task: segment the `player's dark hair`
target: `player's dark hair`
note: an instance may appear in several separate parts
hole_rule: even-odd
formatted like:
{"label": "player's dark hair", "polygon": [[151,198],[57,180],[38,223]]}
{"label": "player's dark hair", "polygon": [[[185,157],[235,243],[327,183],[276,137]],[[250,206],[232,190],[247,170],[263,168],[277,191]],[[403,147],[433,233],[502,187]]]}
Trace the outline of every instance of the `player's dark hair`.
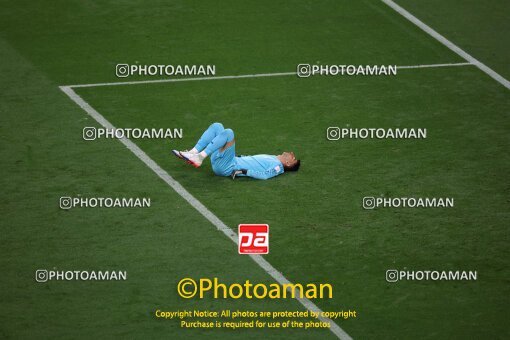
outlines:
{"label": "player's dark hair", "polygon": [[284,164],[284,168],[285,172],[292,171],[298,171],[300,166],[300,160],[297,160],[296,163],[291,166],[285,166]]}

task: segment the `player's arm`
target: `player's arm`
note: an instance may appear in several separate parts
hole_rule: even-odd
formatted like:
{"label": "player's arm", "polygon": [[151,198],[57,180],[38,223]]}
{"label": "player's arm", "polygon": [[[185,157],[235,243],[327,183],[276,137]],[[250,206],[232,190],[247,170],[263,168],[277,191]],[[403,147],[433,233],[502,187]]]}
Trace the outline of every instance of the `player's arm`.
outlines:
{"label": "player's arm", "polygon": [[232,173],[232,177],[233,179],[237,176],[245,176],[252,177],[252,178],[265,180],[276,176],[280,173],[274,169],[270,169],[265,171],[255,171],[250,169],[246,170],[245,169],[241,170],[237,170]]}

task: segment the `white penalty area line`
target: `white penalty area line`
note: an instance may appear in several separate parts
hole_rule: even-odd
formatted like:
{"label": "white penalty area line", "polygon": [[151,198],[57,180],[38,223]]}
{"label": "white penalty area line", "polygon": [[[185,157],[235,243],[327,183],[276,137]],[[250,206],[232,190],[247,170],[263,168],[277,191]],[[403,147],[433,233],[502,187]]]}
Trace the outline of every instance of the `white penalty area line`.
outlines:
{"label": "white penalty area line", "polygon": [[[198,200],[192,195],[178,182],[174,179],[142,150],[128,138],[121,138],[120,141],[137,157],[144,163],[194,208],[210,222],[220,230],[231,240],[237,245],[238,243],[238,235]],[[69,86],[60,86],[59,88],[72,100],[98,122],[102,126],[109,129],[115,129],[115,127],[88,103],[83,99]],[[277,282],[282,285],[292,283],[287,279],[267,261],[261,255],[247,255],[258,265]],[[331,319],[319,316],[319,319],[330,324],[330,331],[340,339],[350,340],[352,338]],[[308,310],[319,314],[323,311],[309,299],[296,297],[297,300]]]}
{"label": "white penalty area line", "polygon": [[461,63],[453,63],[439,64],[423,65],[403,66],[398,66],[397,69],[410,69],[429,68],[450,67],[464,66],[467,66],[474,65],[468,62],[463,62]]}
{"label": "white penalty area line", "polygon": [[451,50],[464,59],[469,63],[474,65],[498,82],[504,86],[508,89],[510,89],[510,82],[497,73],[487,66],[470,55],[466,52],[420,20],[413,15],[409,12],[391,0],[380,0],[411,22]]}
{"label": "white penalty area line", "polygon": [[[179,78],[174,78],[150,80],[127,81],[102,83],[82,84],[62,86],[60,87],[75,88],[82,88],[95,87],[112,86],[133,85],[142,84],[163,83],[180,82],[197,81],[214,80],[231,79],[254,78],[268,77],[289,76],[297,76],[297,72],[280,72],[276,73],[267,73],[255,74],[237,75],[225,76],[203,77]],[[431,68],[444,67],[467,66],[471,65],[471,63],[461,62],[463,63],[454,63],[432,64],[421,65],[401,66],[397,66],[397,69],[408,69]]]}

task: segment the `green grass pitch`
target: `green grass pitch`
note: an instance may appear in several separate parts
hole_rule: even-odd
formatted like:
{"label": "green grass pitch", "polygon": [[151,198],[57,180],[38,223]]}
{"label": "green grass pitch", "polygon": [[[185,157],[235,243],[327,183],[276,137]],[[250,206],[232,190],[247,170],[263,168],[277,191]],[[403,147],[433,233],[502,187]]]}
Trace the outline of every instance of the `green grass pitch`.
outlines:
{"label": "green grass pitch", "polygon": [[[269,223],[271,230],[270,253],[263,257],[293,283],[326,282],[334,285],[334,298],[313,300],[322,311],[356,310],[359,317],[336,322],[352,338],[421,339],[508,338],[509,256],[510,91],[473,65],[401,70],[395,77],[309,77],[287,76],[158,83],[79,88],[74,91],[116,127],[178,127],[184,130],[183,140],[133,140],[140,148],[228,226],[235,229],[239,223]],[[0,338],[160,338],[335,339],[329,330],[275,329],[182,329],[177,321],[156,319],[154,310],[306,310],[297,300],[183,299],[176,294],[176,284],[183,277],[218,277],[224,282],[275,282],[268,274],[247,256],[237,254],[237,247],[117,140],[83,141],[82,128],[100,125],[58,89],[62,85],[125,81],[115,77],[115,64],[216,64],[217,76],[267,73],[294,72],[298,63],[417,65],[466,62],[379,0],[218,2],[188,1],[80,1],[2,2],[0,17],[0,132],[1,177]],[[399,4],[506,79],[510,79],[510,6],[506,1],[398,0]],[[237,154],[294,152],[302,161],[301,170],[266,181],[215,177],[208,160],[197,170],[172,157],[169,150],[190,148],[208,125],[216,120],[235,130]],[[422,127],[429,131],[426,140],[326,140],[327,127]],[[85,281],[36,283],[33,274],[38,269],[91,269],[116,268],[128,271],[128,281],[89,282]],[[59,196],[152,197],[152,206],[147,209],[58,209]],[[363,196],[455,197],[454,209],[362,209]],[[389,269],[478,270],[477,281],[405,281],[392,284],[385,281],[385,271]],[[157,79],[149,77],[129,77],[126,81]]]}

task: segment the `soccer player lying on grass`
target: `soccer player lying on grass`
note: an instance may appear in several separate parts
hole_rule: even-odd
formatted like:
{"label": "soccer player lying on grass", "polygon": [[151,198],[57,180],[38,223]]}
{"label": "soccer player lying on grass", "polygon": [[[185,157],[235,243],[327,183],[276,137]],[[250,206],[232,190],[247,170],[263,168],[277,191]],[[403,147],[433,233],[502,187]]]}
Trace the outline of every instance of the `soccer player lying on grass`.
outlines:
{"label": "soccer player lying on grass", "polygon": [[237,176],[246,176],[258,179],[268,179],[276,176],[288,171],[298,171],[300,164],[300,160],[297,160],[293,152],[284,152],[280,155],[267,155],[243,156],[237,157],[235,154],[235,143],[233,130],[229,129],[225,129],[221,123],[213,123],[209,127],[203,134],[193,149],[189,151],[182,151],[172,150],[174,155],[197,168],[200,167],[203,161],[206,157],[211,156],[211,161],[213,172],[219,176],[230,176],[234,179]]}

